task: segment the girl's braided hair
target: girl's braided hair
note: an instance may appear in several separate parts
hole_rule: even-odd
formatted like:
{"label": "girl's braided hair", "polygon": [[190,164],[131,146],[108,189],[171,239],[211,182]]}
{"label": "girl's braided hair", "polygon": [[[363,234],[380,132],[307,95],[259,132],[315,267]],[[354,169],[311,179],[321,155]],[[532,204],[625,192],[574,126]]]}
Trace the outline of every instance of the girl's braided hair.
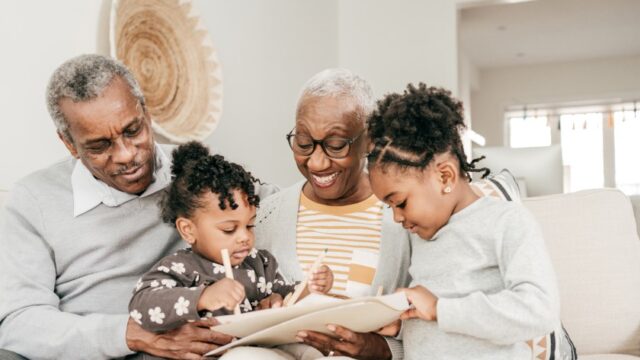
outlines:
{"label": "girl's braided hair", "polygon": [[436,154],[451,152],[458,160],[461,172],[470,181],[470,172],[483,172],[483,178],[489,174],[489,168],[476,168],[475,164],[484,157],[468,162],[463,148],[460,133],[466,128],[463,118],[463,107],[461,102],[453,98],[450,91],[436,87],[427,87],[423,82],[416,86],[409,84],[403,94],[393,93],[386,96],[377,103],[377,108],[370,117],[368,123],[368,134],[373,147],[368,156],[369,166],[386,165],[391,163],[403,167],[413,167],[422,169],[430,163]]}

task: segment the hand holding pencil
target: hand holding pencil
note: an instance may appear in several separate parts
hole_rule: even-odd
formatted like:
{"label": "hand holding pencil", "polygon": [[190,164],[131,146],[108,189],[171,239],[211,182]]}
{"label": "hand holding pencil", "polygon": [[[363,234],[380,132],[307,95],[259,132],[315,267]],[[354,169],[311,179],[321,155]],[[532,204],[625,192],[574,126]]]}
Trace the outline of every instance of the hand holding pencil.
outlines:
{"label": "hand holding pencil", "polygon": [[205,288],[198,300],[197,307],[198,311],[205,310],[214,311],[223,308],[234,311],[234,314],[241,314],[239,303],[243,301],[245,297],[245,290],[242,284],[234,280],[233,276],[233,272],[227,249],[222,249],[221,253],[226,277]]}
{"label": "hand holding pencil", "polygon": [[[221,255],[223,260],[223,264],[225,268],[225,274],[227,279],[234,280],[233,272],[230,260],[228,249],[227,250],[226,248],[221,250]],[[239,306],[239,302],[235,304],[234,310],[234,314],[237,315],[241,313]]]}
{"label": "hand holding pencil", "polygon": [[[284,306],[291,306],[302,296],[304,291],[308,289],[307,285],[310,285],[310,281],[314,278],[314,274],[318,274],[315,286],[322,290],[326,290],[325,293],[329,291],[333,283],[333,274],[329,268],[325,265],[321,265],[328,250],[329,249],[324,249],[319,255],[307,272],[303,281],[295,287],[295,291],[291,294],[287,295],[284,300]],[[319,279],[323,279],[321,283]],[[320,293],[324,291],[316,291]],[[311,287],[308,288],[311,292]]]}
{"label": "hand holding pencil", "polygon": [[329,267],[325,265],[321,265],[320,267],[311,272],[309,280],[307,285],[311,293],[321,293],[326,294],[331,290],[333,283],[333,273]]}

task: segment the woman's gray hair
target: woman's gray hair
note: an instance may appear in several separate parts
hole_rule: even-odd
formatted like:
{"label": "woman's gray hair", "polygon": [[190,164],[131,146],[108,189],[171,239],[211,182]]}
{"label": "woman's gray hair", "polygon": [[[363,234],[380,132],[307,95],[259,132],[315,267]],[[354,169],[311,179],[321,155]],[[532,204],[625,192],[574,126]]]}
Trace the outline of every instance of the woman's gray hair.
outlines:
{"label": "woman's gray hair", "polygon": [[86,102],[98,98],[116,76],[122,78],[129,86],[132,95],[139,100],[141,106],[145,110],[145,103],[143,94],[138,83],[131,72],[121,62],[105,56],[93,54],[87,54],[70,59],[57,68],[51,77],[47,89],[46,97],[48,110],[54,122],[58,132],[68,141],[72,141],[68,130],[69,124],[60,108],[59,102],[63,98],[68,98],[75,102]]}
{"label": "woman's gray hair", "polygon": [[372,90],[368,83],[363,79],[346,69],[340,68],[331,68],[322,71],[316,74],[306,82],[302,89],[297,105],[296,114],[299,114],[303,105],[305,99],[309,97],[336,97],[345,96],[354,100],[359,110],[359,118],[364,122],[374,109],[375,103]]}

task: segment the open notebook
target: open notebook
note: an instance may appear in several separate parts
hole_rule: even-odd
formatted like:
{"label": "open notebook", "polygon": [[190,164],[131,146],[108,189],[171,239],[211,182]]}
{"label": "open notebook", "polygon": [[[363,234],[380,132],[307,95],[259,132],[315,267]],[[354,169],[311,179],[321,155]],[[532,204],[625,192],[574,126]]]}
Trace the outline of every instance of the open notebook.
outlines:
{"label": "open notebook", "polygon": [[263,345],[272,346],[296,342],[295,337],[297,332],[301,330],[310,330],[325,333],[329,333],[326,327],[329,324],[336,324],[358,332],[367,332],[374,331],[398,319],[401,313],[408,309],[409,305],[404,292],[388,295],[344,300],[322,295],[312,294],[303,299],[295,305],[291,307],[264,310],[236,315],[221,316],[217,318],[221,323],[211,329],[237,337],[239,339],[208,353],[205,356],[215,355],[232,347],[243,345]]}

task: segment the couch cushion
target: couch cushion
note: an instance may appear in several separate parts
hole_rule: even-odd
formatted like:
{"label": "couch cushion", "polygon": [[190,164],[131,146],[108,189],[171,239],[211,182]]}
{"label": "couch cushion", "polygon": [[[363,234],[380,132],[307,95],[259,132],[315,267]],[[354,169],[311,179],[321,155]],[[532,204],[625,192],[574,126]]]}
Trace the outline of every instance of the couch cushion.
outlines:
{"label": "couch cushion", "polygon": [[631,201],[634,212],[638,234],[640,234],[640,195],[631,195],[633,196],[629,196],[629,197]]}
{"label": "couch cushion", "polygon": [[630,355],[616,354],[596,354],[594,355],[589,355],[581,356],[580,359],[583,360],[640,360],[640,357]]}
{"label": "couch cushion", "polygon": [[516,178],[506,169],[504,169],[499,172],[491,175],[484,179],[475,180],[471,182],[472,189],[480,196],[492,196],[511,201],[520,202],[520,191]]}
{"label": "couch cushion", "polygon": [[580,355],[618,353],[640,356],[640,241],[636,232],[634,216],[629,199],[620,191],[613,189],[598,189],[574,193],[524,199],[523,204],[530,209],[541,225],[558,279],[562,304],[561,318]]}

